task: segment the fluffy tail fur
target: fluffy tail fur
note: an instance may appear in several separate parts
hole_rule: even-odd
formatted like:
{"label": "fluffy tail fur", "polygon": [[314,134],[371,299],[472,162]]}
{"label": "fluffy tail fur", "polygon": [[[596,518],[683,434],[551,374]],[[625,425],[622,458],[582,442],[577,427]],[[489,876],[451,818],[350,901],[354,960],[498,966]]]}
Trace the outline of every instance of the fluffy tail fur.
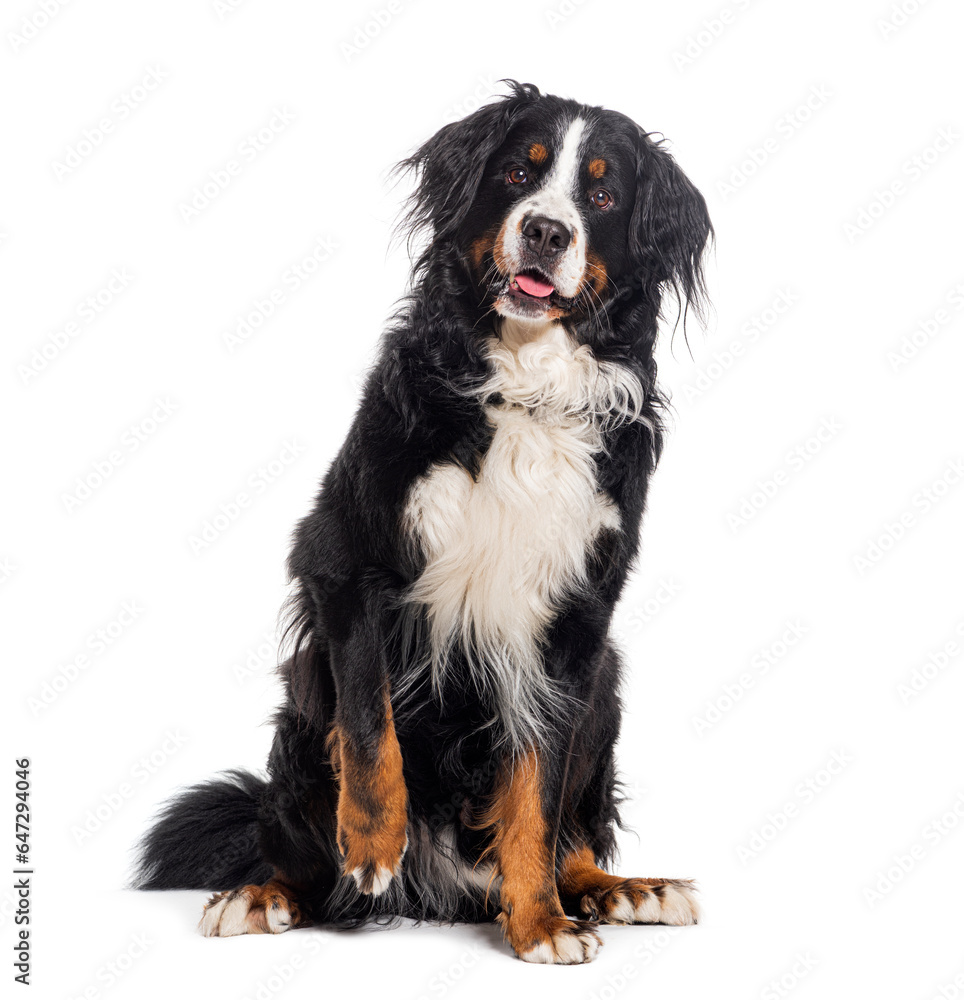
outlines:
{"label": "fluffy tail fur", "polygon": [[259,842],[259,805],[267,783],[247,771],[228,771],[221,777],[187,789],[165,805],[156,822],[140,843],[133,883],[134,888],[150,890],[181,889],[226,889],[250,883],[261,884],[271,877],[272,868],[263,858]]}

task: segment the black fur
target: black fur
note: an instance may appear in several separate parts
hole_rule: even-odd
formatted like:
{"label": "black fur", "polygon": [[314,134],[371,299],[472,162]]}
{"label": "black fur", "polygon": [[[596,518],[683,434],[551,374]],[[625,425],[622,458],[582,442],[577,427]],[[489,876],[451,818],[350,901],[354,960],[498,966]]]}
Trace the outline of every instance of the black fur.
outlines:
{"label": "black fur", "polygon": [[[288,699],[278,714],[267,783],[242,775],[194,788],[169,804],[144,844],[138,884],[146,888],[232,888],[279,870],[300,889],[303,909],[317,921],[348,924],[371,917],[408,916],[441,920],[481,920],[495,915],[476,899],[442,900],[418,884],[431,848],[411,843],[402,879],[377,900],[361,896],[342,874],[334,833],[337,790],[324,741],[335,722],[363,747],[374,747],[385,723],[380,694],[386,681],[406,694],[392,705],[409,796],[410,819],[441,850],[456,850],[471,866],[487,844],[487,833],[473,828],[507,750],[491,711],[459,651],[442,697],[433,692],[427,676],[411,676],[412,665],[421,662],[419,629],[402,627],[403,594],[422,569],[423,557],[401,526],[411,483],[436,463],[454,463],[477,475],[492,433],[476,390],[489,375],[483,338],[491,334],[491,306],[501,279],[491,279],[491,252],[476,267],[471,260],[473,244],[504,217],[517,193],[507,186],[504,165],[576,111],[587,119],[616,197],[613,211],[594,213],[587,224],[590,245],[606,266],[606,291],[572,298],[561,321],[577,341],[634,373],[646,394],[642,419],[609,428],[596,464],[597,483],[619,509],[621,531],[603,530],[589,555],[589,581],[559,606],[545,638],[545,669],[566,696],[565,710],[545,722],[543,796],[559,850],[587,841],[601,864],[613,857],[618,810],[614,749],[619,730],[619,657],[607,637],[613,610],[635,558],[648,481],[662,448],[661,408],[653,353],[664,292],[675,292],[682,305],[699,307],[704,293],[700,259],[712,232],[704,201],[662,145],[621,114],[538,93],[536,87],[511,83],[509,95],[442,129],[401,165],[419,178],[406,223],[428,240],[417,260],[412,290],[388,330],[347,439],[325,477],[313,509],[296,530],[288,568],[295,583],[288,634],[291,653],[282,669]],[[440,833],[454,827],[454,847]]]}
{"label": "black fur", "polygon": [[247,772],[236,770],[185,791],[167,803],[141,845],[142,862],[138,877],[138,887],[144,889],[206,889],[216,885],[239,885],[267,880],[272,870],[259,849],[259,804],[267,783]]}

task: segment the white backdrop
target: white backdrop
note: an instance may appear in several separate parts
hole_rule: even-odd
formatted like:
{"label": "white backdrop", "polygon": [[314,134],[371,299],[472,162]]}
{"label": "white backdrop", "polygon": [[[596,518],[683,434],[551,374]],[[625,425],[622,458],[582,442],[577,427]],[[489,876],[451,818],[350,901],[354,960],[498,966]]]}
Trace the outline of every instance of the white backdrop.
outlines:
{"label": "white backdrop", "polygon": [[[961,8],[950,0],[641,3],[603,0],[464,5],[432,0],[166,2],[12,0],[2,10],[2,199],[4,506],[0,552],[0,605],[5,627],[4,795],[12,815],[16,758],[32,758],[32,978],[39,997],[286,996],[478,997],[548,990],[562,996],[891,997],[949,1000],[964,989],[960,904],[964,805],[960,714],[964,636],[962,597],[962,207]],[[670,442],[653,485],[640,568],[619,610],[617,627],[631,661],[620,761],[630,795],[620,869],[628,874],[697,876],[706,916],[697,929],[609,928],[597,962],[577,969],[530,967],[512,959],[493,927],[408,928],[382,933],[299,932],[277,937],[202,940],[195,931],[202,894],[141,895],[122,890],[133,843],[169,792],[229,766],[262,766],[279,689],[270,671],[289,535],[344,435],[382,324],[406,284],[407,259],[387,245],[404,189],[390,187],[387,169],[443,123],[470,111],[508,76],[624,112],[670,138],[679,161],[708,198],[719,241],[710,265],[715,311],[706,334],[662,339],[661,375],[677,407]],[[5,976],[13,977],[13,875],[0,891]],[[2,864],[15,868],[11,819]]]}

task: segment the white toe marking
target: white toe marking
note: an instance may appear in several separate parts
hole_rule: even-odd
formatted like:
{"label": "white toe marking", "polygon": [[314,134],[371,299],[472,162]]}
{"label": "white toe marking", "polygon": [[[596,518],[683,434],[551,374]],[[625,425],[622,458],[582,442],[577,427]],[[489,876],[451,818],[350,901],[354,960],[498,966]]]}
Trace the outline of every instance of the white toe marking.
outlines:
{"label": "white toe marking", "polygon": [[382,895],[388,888],[395,873],[390,869],[380,866],[376,871],[375,875],[372,882],[371,895],[375,896]]}
{"label": "white toe marking", "polygon": [[695,923],[698,915],[698,909],[690,890],[671,886],[664,886],[663,889],[660,921],[665,924],[672,925],[686,925]]}
{"label": "white toe marking", "polygon": [[281,905],[276,909],[269,905],[266,909],[266,920],[268,927],[270,933],[275,934],[282,933],[290,929],[291,923],[291,916],[287,906]]}
{"label": "white toe marking", "polygon": [[595,958],[601,944],[601,940],[593,933],[586,933],[579,936],[586,949],[585,961],[590,962]]}
{"label": "white toe marking", "polygon": [[544,942],[539,944],[532,949],[519,955],[523,961],[538,964],[555,964],[555,955],[551,943]]}
{"label": "white toe marking", "polygon": [[205,909],[202,916],[200,927],[202,934],[207,937],[218,936],[218,928],[221,914],[226,905],[226,899],[222,898]]}
{"label": "white toe marking", "polygon": [[634,922],[639,923],[659,923],[661,919],[661,908],[659,899],[653,892],[645,893],[641,902],[635,911],[634,918]]}
{"label": "white toe marking", "polygon": [[558,955],[558,960],[564,964],[579,964],[586,960],[586,952],[582,935],[566,934],[559,934],[552,940]]}
{"label": "white toe marking", "polygon": [[623,893],[619,893],[616,898],[618,901],[606,918],[606,922],[613,923],[633,923],[637,918],[631,899]]}
{"label": "white toe marking", "polygon": [[362,867],[357,867],[350,872],[359,891],[374,896],[378,896],[384,893],[389,887],[394,876],[398,873],[398,868],[394,871],[383,866],[379,866],[372,879],[370,891],[364,888],[366,875],[366,869]]}
{"label": "white toe marking", "polygon": [[541,943],[519,956],[523,961],[536,964],[556,964],[573,965],[592,961],[595,957],[601,941],[593,932],[584,931],[575,934],[567,932],[563,932],[553,935],[550,941]]}
{"label": "white toe marking", "polygon": [[218,935],[224,937],[245,934],[249,932],[246,920],[250,907],[250,900],[247,893],[242,893],[226,904],[220,918]]}

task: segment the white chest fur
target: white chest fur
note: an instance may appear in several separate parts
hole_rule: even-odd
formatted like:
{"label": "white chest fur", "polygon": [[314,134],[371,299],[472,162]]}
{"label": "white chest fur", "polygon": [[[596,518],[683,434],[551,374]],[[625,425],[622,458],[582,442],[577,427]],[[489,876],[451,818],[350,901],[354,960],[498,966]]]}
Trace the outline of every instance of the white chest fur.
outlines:
{"label": "white chest fur", "polygon": [[643,393],[638,382],[625,368],[597,363],[588,347],[573,345],[561,326],[548,326],[535,338],[507,324],[500,340],[491,340],[489,354],[494,373],[484,391],[484,399],[500,398],[485,405],[494,433],[476,481],[462,469],[447,463],[436,465],[410,489],[406,512],[408,526],[421,547],[427,564],[407,596],[426,609],[436,680],[443,674],[448,652],[457,643],[467,654],[478,682],[492,691],[502,721],[521,742],[537,727],[539,701],[549,694],[539,652],[544,633],[561,601],[584,581],[588,551],[602,528],[619,529],[619,512],[597,486],[595,461],[605,422],[632,419],[639,413]]}

